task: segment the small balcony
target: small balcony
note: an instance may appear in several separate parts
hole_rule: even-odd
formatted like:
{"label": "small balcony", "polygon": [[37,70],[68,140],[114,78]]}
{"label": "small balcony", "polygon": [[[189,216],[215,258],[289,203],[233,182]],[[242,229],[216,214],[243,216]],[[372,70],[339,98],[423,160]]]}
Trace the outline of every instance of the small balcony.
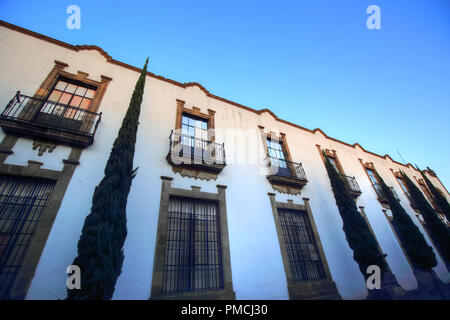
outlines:
{"label": "small balcony", "polygon": [[352,196],[352,197],[356,198],[360,196],[362,192],[355,178],[355,177],[348,176],[341,174],[340,173],[341,178],[346,182],[346,185],[348,190]]}
{"label": "small balcony", "polygon": [[86,147],[92,144],[94,140],[94,136],[101,119],[101,112],[100,114],[83,109],[23,95],[18,92],[11,101],[10,101],[0,116],[0,125],[5,133],[41,139],[74,146],[82,147]]}
{"label": "small balcony", "polygon": [[278,158],[268,157],[268,163],[269,173],[266,178],[273,184],[292,187],[300,189],[308,182],[302,164]]}
{"label": "small balcony", "polygon": [[197,138],[172,131],[169,139],[170,141],[169,152],[166,158],[169,163],[173,166],[187,169],[198,170],[218,174],[223,170],[226,164],[224,145],[210,141]]}
{"label": "small balcony", "polygon": [[[373,183],[372,185],[377,195],[379,201],[384,204],[388,204],[388,201],[386,196],[382,189],[381,185],[380,185],[377,183]],[[393,187],[389,187],[391,190],[393,194],[395,199],[398,201],[400,201],[400,199],[397,194]]]}

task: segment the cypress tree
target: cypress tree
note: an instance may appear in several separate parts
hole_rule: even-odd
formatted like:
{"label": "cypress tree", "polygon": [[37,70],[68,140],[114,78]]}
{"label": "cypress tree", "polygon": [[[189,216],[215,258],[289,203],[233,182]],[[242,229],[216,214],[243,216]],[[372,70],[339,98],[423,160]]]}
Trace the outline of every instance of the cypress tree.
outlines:
{"label": "cypress tree", "polygon": [[337,172],[324,152],[323,153],[326,167],[329,177],[336,202],[343,221],[343,229],[348,243],[353,252],[353,258],[358,264],[360,270],[366,279],[369,275],[367,273],[367,267],[371,265],[376,265],[380,267],[381,277],[388,269],[384,259],[385,255],[380,252],[376,239],[370,230],[365,219],[361,215],[358,211],[356,204],[348,190],[345,183]]}
{"label": "cypress tree", "polygon": [[78,256],[74,259],[73,264],[79,266],[81,273],[81,289],[68,290],[68,299],[111,299],[117,279],[121,272],[124,258],[123,245],[127,234],[126,221],[126,210],[127,198],[137,169],[133,170],[133,163],[138,122],[143,95],[148,62],[147,58],[133,93],[125,116],[114,143],[104,171],[104,176],[94,192],[90,214],[86,217],[78,245]]}
{"label": "cypress tree", "polygon": [[424,270],[430,270],[438,264],[432,248],[427,243],[423,235],[399,202],[394,196],[393,191],[385,183],[381,176],[376,173],[383,192],[388,201],[393,217],[393,223],[395,224],[398,235],[405,250],[408,256],[415,267]]}
{"label": "cypress tree", "polygon": [[442,220],[437,216],[437,214],[419,189],[409,178],[403,171],[402,173],[403,177],[406,184],[410,193],[412,199],[416,203],[421,214],[426,223],[428,229],[433,239],[435,244],[442,255],[448,263],[450,260],[450,229],[446,227]]}
{"label": "cypress tree", "polygon": [[439,191],[431,182],[426,176],[423,172],[421,172],[425,182],[429,189],[436,203],[445,215],[448,221],[450,221],[450,205],[446,199]]}

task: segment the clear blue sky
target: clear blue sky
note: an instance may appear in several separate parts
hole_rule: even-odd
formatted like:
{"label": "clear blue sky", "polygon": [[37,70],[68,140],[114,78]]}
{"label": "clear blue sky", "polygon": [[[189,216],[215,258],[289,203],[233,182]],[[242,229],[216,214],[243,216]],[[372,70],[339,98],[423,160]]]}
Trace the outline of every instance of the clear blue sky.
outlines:
{"label": "clear blue sky", "polygon": [[[359,142],[364,148],[382,155],[387,154],[401,162],[397,149],[406,161],[424,168],[428,166],[435,170],[448,190],[450,186],[450,0],[395,1],[363,0],[255,1],[251,0],[139,1],[98,1],[70,0],[48,1],[0,0],[0,19],[72,44],[91,44],[100,46],[116,59],[138,67],[142,66],[146,57],[150,56],[150,71],[181,82],[197,81],[213,93],[256,109],[269,108],[279,117],[312,129],[318,127],[331,136],[350,143]],[[81,9],[81,30],[66,29],[66,7],[76,3]],[[381,8],[381,30],[369,30],[366,26],[366,9],[372,3]]]}

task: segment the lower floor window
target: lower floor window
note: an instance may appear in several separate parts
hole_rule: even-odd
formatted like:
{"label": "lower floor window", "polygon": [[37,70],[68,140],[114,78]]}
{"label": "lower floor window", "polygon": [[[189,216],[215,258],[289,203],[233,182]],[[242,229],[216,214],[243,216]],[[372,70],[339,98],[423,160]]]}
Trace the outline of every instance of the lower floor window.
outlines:
{"label": "lower floor window", "polygon": [[0,299],[7,299],[20,269],[40,219],[43,211],[47,204],[56,182],[38,179],[8,176],[0,175]]}
{"label": "lower floor window", "polygon": [[163,272],[162,294],[173,294],[185,292],[215,290],[224,289],[223,275],[222,250],[218,202],[186,198],[170,197],[167,227],[167,239]]}
{"label": "lower floor window", "polygon": [[277,208],[280,224],[287,253],[288,260],[294,281],[301,281],[326,279],[326,277],[312,229],[306,211]]}

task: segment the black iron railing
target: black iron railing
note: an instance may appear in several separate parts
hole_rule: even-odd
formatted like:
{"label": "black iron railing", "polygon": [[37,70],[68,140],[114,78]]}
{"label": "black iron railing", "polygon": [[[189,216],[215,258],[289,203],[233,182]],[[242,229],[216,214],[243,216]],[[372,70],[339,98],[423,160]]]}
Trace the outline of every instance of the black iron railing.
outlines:
{"label": "black iron railing", "polygon": [[346,181],[348,186],[350,190],[357,193],[361,193],[361,190],[355,178],[355,177],[348,176],[341,174],[339,175]]}
{"label": "black iron railing", "polygon": [[307,181],[307,177],[303,168],[302,163],[297,163],[283,159],[276,158],[272,157],[268,157],[269,175],[277,175],[281,176],[297,178],[297,179]]}
{"label": "black iron railing", "polygon": [[23,95],[18,91],[14,97],[8,104],[0,116],[0,120],[7,120],[26,124],[30,124],[47,129],[49,128],[61,131],[84,135],[93,137],[101,120],[102,113],[96,113],[91,111],[54,102]]}
{"label": "black iron railing", "polygon": [[[383,191],[381,185],[380,185],[377,183],[373,183],[372,186],[373,186],[376,193],[378,197],[378,198],[382,199],[386,199],[385,193]],[[395,199],[398,201],[400,201],[400,199],[397,194],[393,187],[389,187],[391,190]]]}
{"label": "black iron railing", "polygon": [[195,137],[179,133],[172,130],[170,137],[170,142],[169,151],[171,159],[174,163],[185,163],[190,160],[195,164],[216,164],[225,165],[226,163],[224,144],[217,143],[212,141],[200,139]]}

